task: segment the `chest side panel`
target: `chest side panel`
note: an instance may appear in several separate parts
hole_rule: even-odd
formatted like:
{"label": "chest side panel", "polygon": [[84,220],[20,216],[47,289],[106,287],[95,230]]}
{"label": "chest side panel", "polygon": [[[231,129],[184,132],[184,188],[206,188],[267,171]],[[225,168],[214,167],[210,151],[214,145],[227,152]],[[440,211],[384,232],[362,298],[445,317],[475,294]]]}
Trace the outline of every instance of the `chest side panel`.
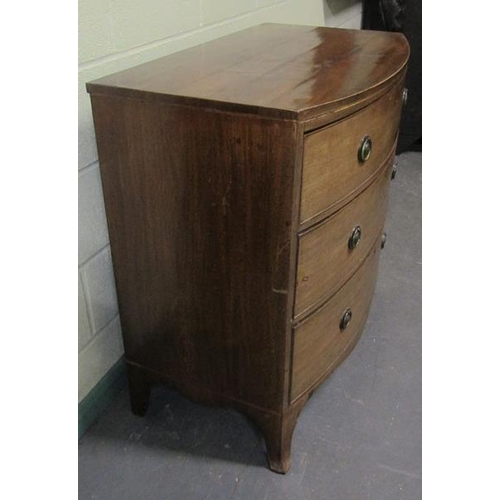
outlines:
{"label": "chest side panel", "polygon": [[127,360],[181,381],[264,408],[278,409],[284,390],[285,345],[290,326],[287,317],[288,294],[294,289],[289,277],[294,175],[297,128],[296,123],[116,97],[93,95],[92,100],[112,252]]}

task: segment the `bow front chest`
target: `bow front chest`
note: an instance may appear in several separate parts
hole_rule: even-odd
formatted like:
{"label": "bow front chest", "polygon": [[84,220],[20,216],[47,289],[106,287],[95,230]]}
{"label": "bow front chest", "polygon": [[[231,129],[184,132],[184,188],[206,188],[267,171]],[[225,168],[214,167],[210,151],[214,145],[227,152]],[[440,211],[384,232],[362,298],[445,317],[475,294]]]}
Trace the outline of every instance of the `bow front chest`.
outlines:
{"label": "bow front chest", "polygon": [[89,83],[119,305],[133,413],[145,414],[152,384],[168,384],[197,402],[230,406],[249,416],[262,429],[271,470],[284,473],[289,468],[292,434],[299,412],[313,391],[349,354],[360,336],[368,314],[376,280],[379,252],[385,241],[383,229],[401,110],[404,102],[404,77],[410,49],[401,34],[266,23]]}

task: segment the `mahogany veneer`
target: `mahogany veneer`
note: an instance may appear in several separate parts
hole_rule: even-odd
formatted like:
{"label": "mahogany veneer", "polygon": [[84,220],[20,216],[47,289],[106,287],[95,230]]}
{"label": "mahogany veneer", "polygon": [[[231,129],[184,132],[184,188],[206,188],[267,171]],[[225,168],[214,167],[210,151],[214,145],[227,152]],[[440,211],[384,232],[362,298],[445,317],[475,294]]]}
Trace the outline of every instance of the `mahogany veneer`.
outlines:
{"label": "mahogany veneer", "polygon": [[87,84],[91,96],[133,410],[142,415],[146,410],[152,383],[167,383],[197,401],[234,407],[254,419],[265,437],[270,469],[286,473],[290,464],[291,437],[299,412],[314,389],[352,351],[366,321],[375,284],[389,182],[402,103],[403,81],[409,54],[407,42],[401,34],[272,24],[254,27]]}

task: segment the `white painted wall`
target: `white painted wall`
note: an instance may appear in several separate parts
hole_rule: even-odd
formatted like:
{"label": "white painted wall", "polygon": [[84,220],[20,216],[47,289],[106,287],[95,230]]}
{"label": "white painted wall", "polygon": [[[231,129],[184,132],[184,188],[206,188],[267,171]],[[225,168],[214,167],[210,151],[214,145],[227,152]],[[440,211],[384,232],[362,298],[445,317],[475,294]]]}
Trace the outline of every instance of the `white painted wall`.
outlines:
{"label": "white painted wall", "polygon": [[79,240],[78,296],[79,300],[79,402],[123,354],[123,349],[102,193],[89,98],[85,90],[86,82],[169,54],[263,22],[277,22],[293,24],[324,25],[323,0],[80,0],[79,5]]}
{"label": "white painted wall", "polygon": [[324,7],[325,23],[326,26],[350,29],[361,29],[362,13],[362,2],[358,0],[323,0]]}

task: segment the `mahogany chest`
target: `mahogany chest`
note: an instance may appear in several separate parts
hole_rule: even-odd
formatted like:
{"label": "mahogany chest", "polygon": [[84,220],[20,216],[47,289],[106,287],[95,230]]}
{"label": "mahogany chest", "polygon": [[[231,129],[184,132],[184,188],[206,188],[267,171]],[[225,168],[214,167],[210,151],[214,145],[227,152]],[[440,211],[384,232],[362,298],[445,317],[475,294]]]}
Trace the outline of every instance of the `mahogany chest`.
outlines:
{"label": "mahogany chest", "polygon": [[401,110],[404,99],[404,78],[410,49],[401,34],[273,24],[257,26],[87,84],[91,97],[124,342],[132,409],[137,414],[145,414],[152,384],[167,383],[194,400],[205,403],[230,406],[249,416],[264,433],[270,469],[284,473],[289,469],[292,434],[298,414],[312,392],[350,353],[360,336],[368,314],[375,286],[380,249],[385,242],[383,230]]}

